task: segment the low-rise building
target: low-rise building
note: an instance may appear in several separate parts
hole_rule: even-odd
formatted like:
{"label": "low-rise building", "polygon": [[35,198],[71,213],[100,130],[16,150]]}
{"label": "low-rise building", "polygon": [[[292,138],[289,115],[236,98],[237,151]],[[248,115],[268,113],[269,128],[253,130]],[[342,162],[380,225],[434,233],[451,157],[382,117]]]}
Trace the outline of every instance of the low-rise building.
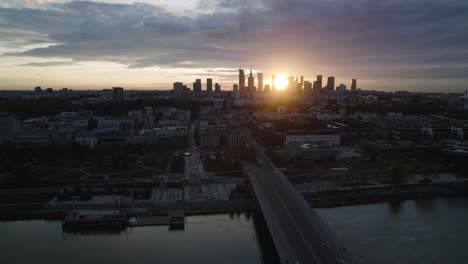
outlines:
{"label": "low-rise building", "polygon": [[285,142],[283,149],[287,157],[291,160],[295,159],[310,160],[335,159],[340,151],[337,148],[331,145],[324,142],[320,142],[315,144],[310,143],[292,142]]}
{"label": "low-rise building", "polygon": [[286,136],[286,143],[296,142],[297,143],[310,143],[314,144],[320,142],[325,142],[331,145],[339,146],[341,144],[340,135],[336,134],[302,134],[298,135],[290,134]]}

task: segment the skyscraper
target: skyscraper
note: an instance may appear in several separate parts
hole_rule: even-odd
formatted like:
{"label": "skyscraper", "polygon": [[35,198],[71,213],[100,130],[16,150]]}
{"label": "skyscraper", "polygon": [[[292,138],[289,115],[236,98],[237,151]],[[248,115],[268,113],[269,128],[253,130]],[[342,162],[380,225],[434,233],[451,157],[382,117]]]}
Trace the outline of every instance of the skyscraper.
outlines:
{"label": "skyscraper", "polygon": [[242,93],[246,92],[245,91],[245,76],[244,71],[243,69],[239,69],[239,91]]}
{"label": "skyscraper", "polygon": [[213,89],[212,84],[212,80],[213,79],[209,78],[207,80],[207,90],[208,92],[212,92],[212,87]]}
{"label": "skyscraper", "polygon": [[250,74],[248,78],[248,91],[246,92],[251,93],[255,92],[254,82],[254,78],[252,73],[252,69],[250,69]]}
{"label": "skyscraper", "polygon": [[196,82],[193,83],[194,87],[193,86],[193,91],[196,93],[201,93],[202,88],[201,79],[196,79]]}
{"label": "skyscraper", "polygon": [[312,83],[311,83],[308,81],[304,81],[303,85],[304,87],[304,95],[306,96],[310,96],[312,93]]}
{"label": "skyscraper", "polygon": [[125,99],[124,96],[124,88],[120,87],[113,87],[113,102],[119,104],[123,103]]}
{"label": "skyscraper", "polygon": [[352,79],[351,90],[352,91],[356,91],[357,89],[357,80],[356,79]]}
{"label": "skyscraper", "polygon": [[322,82],[322,75],[317,75],[316,86],[317,84],[317,89],[320,90],[321,90],[323,86],[321,85],[323,85]]}
{"label": "skyscraper", "polygon": [[257,75],[258,80],[258,84],[257,88],[258,92],[263,92],[263,73],[258,72]]}
{"label": "skyscraper", "polygon": [[272,91],[275,91],[276,89],[275,85],[276,77],[274,74],[272,77]]}
{"label": "skyscraper", "polygon": [[320,90],[319,85],[318,87],[317,81],[313,81],[313,93],[318,93]]}
{"label": "skyscraper", "polygon": [[327,90],[332,91],[334,90],[335,84],[335,78],[333,77],[328,77],[327,84]]}
{"label": "skyscraper", "polygon": [[294,83],[294,78],[293,76],[289,76],[288,78],[288,82],[287,89],[285,89],[289,92],[291,92],[295,86],[294,84],[295,82]]}
{"label": "skyscraper", "polygon": [[238,84],[233,84],[233,91],[237,92],[239,89]]}
{"label": "skyscraper", "polygon": [[265,93],[270,93],[271,92],[270,85],[265,85],[264,90]]}
{"label": "skyscraper", "polygon": [[215,91],[216,93],[220,93],[221,91],[221,86],[217,83],[215,83]]}

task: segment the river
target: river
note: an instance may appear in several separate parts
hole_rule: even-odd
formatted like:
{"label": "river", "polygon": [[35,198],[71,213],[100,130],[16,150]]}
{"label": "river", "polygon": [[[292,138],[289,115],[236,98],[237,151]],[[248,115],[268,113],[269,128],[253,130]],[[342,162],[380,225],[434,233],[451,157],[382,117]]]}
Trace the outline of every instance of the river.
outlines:
{"label": "river", "polygon": [[[44,221],[40,220],[0,222],[0,237],[1,263],[9,264],[24,263],[74,264],[91,263],[111,263],[115,264],[128,263],[207,263],[275,263],[275,258],[271,243],[264,231],[264,223],[250,213],[213,215],[187,216],[184,231],[170,231],[167,226],[161,226],[129,228],[119,233],[89,233],[83,234],[63,233],[60,221]],[[397,204],[384,203],[333,208],[317,209],[318,212],[352,254],[364,264],[377,263],[385,264],[396,263],[466,263],[468,254],[468,198],[451,198],[449,199],[438,199],[407,201]]]}

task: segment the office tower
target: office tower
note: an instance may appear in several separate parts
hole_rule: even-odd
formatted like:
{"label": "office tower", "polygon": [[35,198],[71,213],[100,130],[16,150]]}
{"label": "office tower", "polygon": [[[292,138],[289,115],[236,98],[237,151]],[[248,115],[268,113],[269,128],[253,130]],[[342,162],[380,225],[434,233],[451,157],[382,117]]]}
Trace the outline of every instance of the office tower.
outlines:
{"label": "office tower", "polygon": [[322,82],[322,75],[317,75],[317,81],[316,79],[317,89],[320,90],[321,90],[323,86],[321,85],[323,85]]}
{"label": "office tower", "polygon": [[257,73],[258,83],[258,87],[257,85],[258,92],[263,92],[263,73],[259,73],[261,72]]}
{"label": "office tower", "polygon": [[255,92],[254,82],[254,78],[252,73],[252,69],[250,69],[250,73],[248,79],[248,86],[247,91],[248,93],[252,93]]}
{"label": "office tower", "polygon": [[113,102],[119,104],[123,103],[125,101],[124,94],[124,88],[120,87],[113,87]]}
{"label": "office tower", "polygon": [[312,83],[311,83],[308,81],[304,81],[303,86],[304,84],[304,95],[309,96],[312,94]]}
{"label": "office tower", "polygon": [[233,91],[237,92],[239,89],[238,85],[237,84],[233,84]]}
{"label": "office tower", "polygon": [[302,88],[304,84],[304,77],[302,76],[300,76],[300,84]]}
{"label": "office tower", "polygon": [[275,84],[276,86],[275,82],[276,80],[276,76],[274,74],[272,77],[272,91],[275,91],[276,89]]}
{"label": "office tower", "polygon": [[193,83],[193,91],[196,93],[201,93],[202,88],[201,79],[196,79],[196,82]]}
{"label": "office tower", "polygon": [[327,84],[327,90],[332,91],[334,90],[335,84],[335,78],[333,77],[328,77]]}
{"label": "office tower", "polygon": [[215,83],[215,91],[216,93],[220,93],[221,91],[221,86],[217,83]]}
{"label": "office tower", "polygon": [[244,71],[243,69],[239,69],[239,91],[242,93],[246,92],[245,91],[245,76]]}
{"label": "office tower", "polygon": [[351,90],[352,91],[356,91],[357,89],[357,80],[356,79],[352,79]]}
{"label": "office tower", "polygon": [[270,93],[271,92],[270,85],[265,85],[264,90],[265,93]]}
{"label": "office tower", "polygon": [[212,80],[213,79],[209,78],[207,80],[207,90],[208,92],[212,92]]}
{"label": "office tower", "polygon": [[289,76],[288,79],[287,91],[291,91],[293,89],[294,85],[294,78],[293,76]]}

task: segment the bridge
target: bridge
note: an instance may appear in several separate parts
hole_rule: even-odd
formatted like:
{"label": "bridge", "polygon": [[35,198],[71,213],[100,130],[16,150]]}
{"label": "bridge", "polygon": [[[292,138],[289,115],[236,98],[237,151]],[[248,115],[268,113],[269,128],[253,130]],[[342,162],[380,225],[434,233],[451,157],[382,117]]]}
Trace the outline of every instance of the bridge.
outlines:
{"label": "bridge", "polygon": [[318,214],[312,209],[299,192],[298,193],[282,172],[277,169],[270,161],[262,149],[255,141],[251,140],[251,144],[256,149],[258,162],[257,166],[243,161],[243,168],[247,173],[263,214],[280,259],[281,263],[301,264],[318,263],[316,264],[329,263],[337,263],[341,264],[350,263],[357,263],[349,254],[349,253],[340,243],[334,234],[322,220]]}

